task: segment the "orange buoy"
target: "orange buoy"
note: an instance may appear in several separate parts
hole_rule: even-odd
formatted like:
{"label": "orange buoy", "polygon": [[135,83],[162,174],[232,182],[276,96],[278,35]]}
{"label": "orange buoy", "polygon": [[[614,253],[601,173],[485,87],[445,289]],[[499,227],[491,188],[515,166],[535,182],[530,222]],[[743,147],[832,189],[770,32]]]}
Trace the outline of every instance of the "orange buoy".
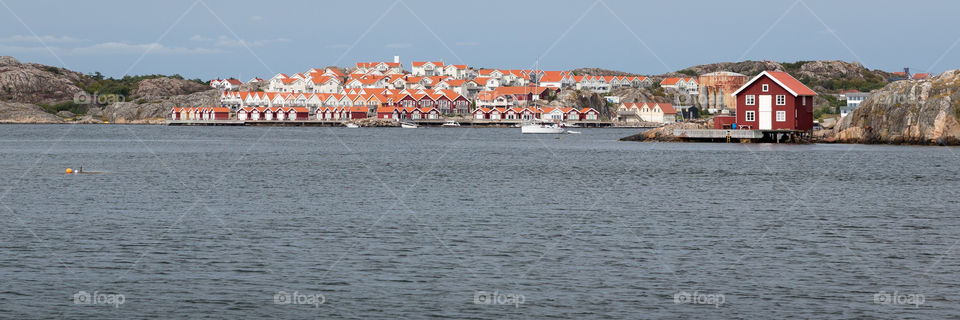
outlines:
{"label": "orange buoy", "polygon": [[66,168],[66,174],[70,174],[74,171],[70,168]]}

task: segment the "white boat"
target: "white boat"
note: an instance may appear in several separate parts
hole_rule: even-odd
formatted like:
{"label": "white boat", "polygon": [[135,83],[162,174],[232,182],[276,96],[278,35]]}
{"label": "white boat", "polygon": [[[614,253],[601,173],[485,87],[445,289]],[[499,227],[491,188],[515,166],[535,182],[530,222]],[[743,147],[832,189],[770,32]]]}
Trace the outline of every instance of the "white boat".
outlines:
{"label": "white boat", "polygon": [[442,124],[442,127],[460,127],[461,125],[455,121],[453,120],[449,120]]}
{"label": "white boat", "polygon": [[346,126],[348,128],[359,128],[360,126],[358,124],[352,123],[347,123]]}
{"label": "white boat", "polygon": [[568,123],[565,122],[561,123],[561,126],[565,128],[579,128],[580,126],[576,124]]}
{"label": "white boat", "polygon": [[561,134],[566,131],[560,126],[554,123],[524,123],[521,127],[521,132],[524,134]]}
{"label": "white boat", "polygon": [[400,123],[402,128],[417,128],[419,127],[416,123],[410,122],[402,122]]}

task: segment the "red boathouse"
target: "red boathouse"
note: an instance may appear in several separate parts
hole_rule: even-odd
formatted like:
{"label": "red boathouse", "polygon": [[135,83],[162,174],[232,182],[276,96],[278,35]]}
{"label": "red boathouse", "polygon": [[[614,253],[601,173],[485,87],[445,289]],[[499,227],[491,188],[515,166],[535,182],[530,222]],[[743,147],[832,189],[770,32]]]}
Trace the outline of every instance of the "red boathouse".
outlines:
{"label": "red boathouse", "polygon": [[736,123],[738,129],[769,130],[789,130],[810,131],[813,127],[813,108],[814,98],[818,94],[785,72],[764,71],[749,81],[733,93],[737,100]]}

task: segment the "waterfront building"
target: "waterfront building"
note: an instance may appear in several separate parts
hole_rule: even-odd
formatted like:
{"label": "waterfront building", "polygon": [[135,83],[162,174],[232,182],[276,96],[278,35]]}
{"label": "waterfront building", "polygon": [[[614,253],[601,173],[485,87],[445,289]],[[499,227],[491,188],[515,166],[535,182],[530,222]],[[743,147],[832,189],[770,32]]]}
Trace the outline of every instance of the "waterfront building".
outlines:
{"label": "waterfront building", "polygon": [[737,128],[767,130],[797,130],[808,131],[813,129],[813,99],[817,94],[786,72],[764,71],[749,81],[732,94],[737,98]]}

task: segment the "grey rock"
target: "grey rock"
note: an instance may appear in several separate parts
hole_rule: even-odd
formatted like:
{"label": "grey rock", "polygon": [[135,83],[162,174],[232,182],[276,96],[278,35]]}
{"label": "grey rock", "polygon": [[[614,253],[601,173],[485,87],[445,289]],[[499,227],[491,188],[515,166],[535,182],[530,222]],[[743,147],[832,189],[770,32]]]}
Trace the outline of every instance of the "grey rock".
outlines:
{"label": "grey rock", "polygon": [[945,72],[928,80],[906,80],[893,82],[882,89],[876,90],[856,109],[841,120],[830,134],[824,138],[828,141],[860,143],[955,144],[960,144],[960,83],[960,69]]}
{"label": "grey rock", "polygon": [[85,75],[65,69],[37,64],[27,63],[22,63],[11,57],[0,57],[0,100],[30,103],[53,102],[73,100],[76,94],[83,91],[75,84],[82,83],[88,79]]}
{"label": "grey rock", "polygon": [[173,96],[191,94],[200,91],[208,90],[211,88],[206,85],[187,80],[170,78],[166,77],[160,78],[141,80],[137,88],[130,94],[148,99],[154,99]]}
{"label": "grey rock", "polygon": [[25,103],[20,103],[0,102],[0,123],[60,123],[64,121],[60,118],[47,112],[37,105]]}

